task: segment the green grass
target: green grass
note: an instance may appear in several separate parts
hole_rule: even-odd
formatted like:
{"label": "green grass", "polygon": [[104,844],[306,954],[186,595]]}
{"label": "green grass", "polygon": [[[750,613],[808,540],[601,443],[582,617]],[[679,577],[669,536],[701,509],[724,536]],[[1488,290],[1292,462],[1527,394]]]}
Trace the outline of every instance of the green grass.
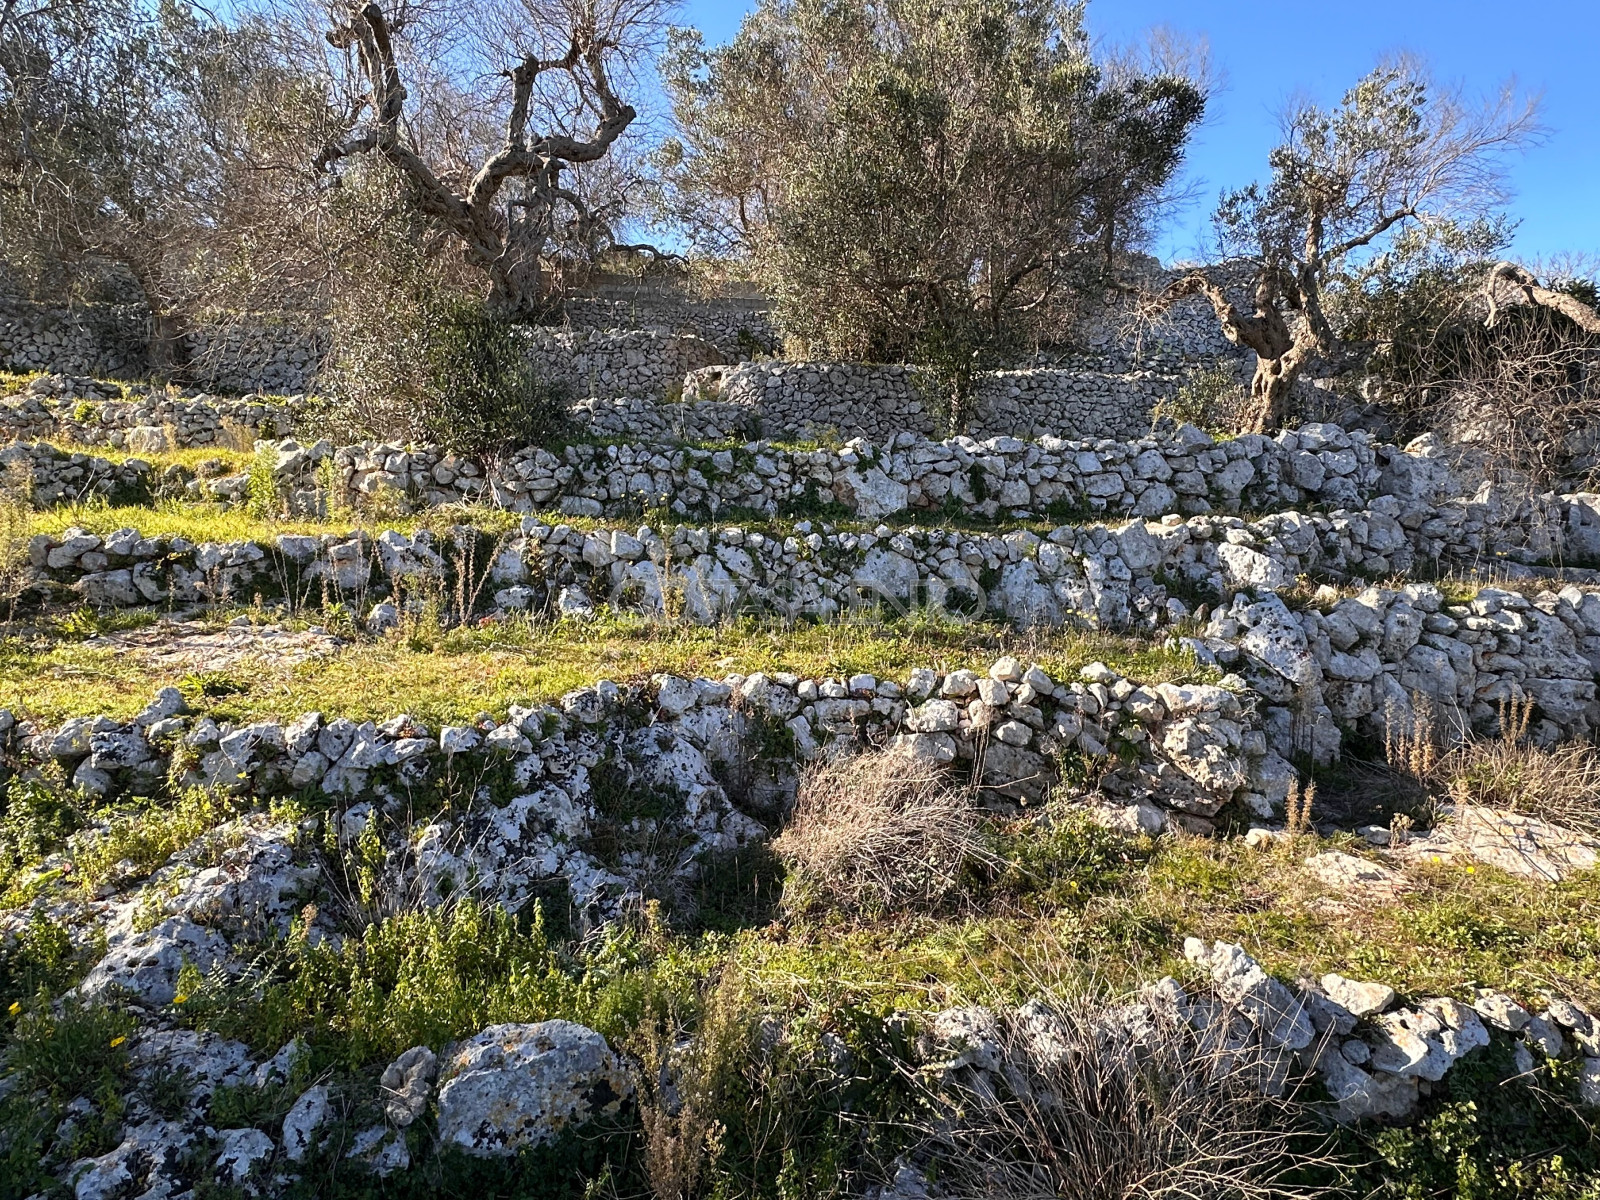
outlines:
{"label": "green grass", "polygon": [[1392,899],[1348,902],[1302,869],[1302,858],[1326,846],[1308,838],[1294,853],[1246,848],[1242,842],[1183,838],[1164,840],[1148,859],[1134,854],[1120,872],[1095,871],[1099,881],[1046,913],[1027,905],[946,920],[912,917],[885,923],[854,923],[836,915],[788,923],[781,938],[753,938],[745,948],[754,970],[782,986],[815,986],[819,999],[867,1004],[878,1011],[1024,1000],[1042,991],[1127,990],[1169,973],[1183,978],[1192,972],[1180,953],[1186,935],[1239,942],[1270,971],[1287,980],[1335,971],[1353,978],[1382,980],[1409,997],[1449,995],[1467,999],[1476,985],[1502,989],[1533,1004],[1545,988],[1592,1004],[1600,975],[1600,875],[1586,872],[1558,885],[1522,880],[1484,867],[1423,863],[1407,869],[1408,891]]}
{"label": "green grass", "polygon": [[144,706],[157,688],[174,684],[198,702],[202,683],[221,696],[204,704],[219,715],[240,721],[316,710],[357,719],[384,719],[404,712],[428,721],[468,719],[480,710],[502,715],[508,705],[551,699],[603,677],[625,680],[661,671],[718,677],[731,673],[790,671],[807,678],[865,673],[903,681],[913,667],[981,669],[1006,653],[1042,664],[1054,677],[1067,679],[1089,661],[1102,660],[1145,683],[1201,676],[1191,658],[1130,637],[1066,630],[1020,634],[1000,625],[906,621],[792,625],[751,619],[712,627],[677,625],[621,614],[590,623],[517,620],[420,636],[357,641],[329,657],[291,666],[260,659],[198,677],[202,664],[164,668],[123,649],[46,638],[0,642],[0,706],[46,721],[99,712],[125,719]]}

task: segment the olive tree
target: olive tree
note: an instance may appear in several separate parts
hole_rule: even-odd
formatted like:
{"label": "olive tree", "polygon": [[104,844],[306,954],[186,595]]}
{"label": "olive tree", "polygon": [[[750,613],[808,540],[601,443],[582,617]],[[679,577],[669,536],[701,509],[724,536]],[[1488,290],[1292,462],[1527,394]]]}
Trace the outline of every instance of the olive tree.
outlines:
{"label": "olive tree", "polygon": [[1470,105],[1458,94],[1435,87],[1416,63],[1402,61],[1380,67],[1357,83],[1334,108],[1301,103],[1286,115],[1284,141],[1269,154],[1270,179],[1224,195],[1215,218],[1222,249],[1255,260],[1249,312],[1242,307],[1214,271],[1196,270],[1177,277],[1154,306],[1157,310],[1191,294],[1207,298],[1226,337],[1257,356],[1244,426],[1256,432],[1279,428],[1286,417],[1292,387],[1311,360],[1334,353],[1340,341],[1324,299],[1329,283],[1410,226],[1437,226],[1482,215],[1502,199],[1501,158],[1536,134],[1535,107],[1505,91],[1484,105]]}
{"label": "olive tree", "polygon": [[153,317],[152,358],[157,369],[177,366],[182,353],[184,322],[206,249],[218,229],[228,167],[239,156],[244,124],[241,96],[254,78],[253,30],[226,27],[179,1],[148,8],[128,0],[94,4],[64,0],[56,4],[6,5],[0,27],[0,257],[17,267],[47,275],[52,268],[115,264],[132,276]]}
{"label": "olive tree", "polygon": [[[465,261],[488,278],[488,311],[501,318],[535,317],[544,307],[554,259],[563,254],[594,254],[617,244],[617,206],[598,204],[575,175],[606,158],[639,115],[623,97],[621,79],[656,43],[670,0],[508,0],[475,8],[430,6],[402,0],[387,10],[375,2],[353,1],[332,6],[327,41],[335,52],[335,81],[354,82],[345,96],[344,128],[318,154],[315,166],[336,179],[366,158],[380,158],[401,177],[414,210],[458,239]],[[419,114],[416,103],[429,94],[448,99]]]}
{"label": "olive tree", "polygon": [[1170,183],[1205,101],[1204,88],[1183,72],[1094,59],[1077,4],[1035,0],[762,0],[729,45],[708,52],[694,34],[678,38],[665,71],[679,134],[664,150],[667,204],[702,253],[746,255],[775,300],[780,324],[805,352],[935,362],[961,374],[975,354],[1042,325],[1076,287],[1103,274],[1121,250],[1139,239],[1152,206]]}

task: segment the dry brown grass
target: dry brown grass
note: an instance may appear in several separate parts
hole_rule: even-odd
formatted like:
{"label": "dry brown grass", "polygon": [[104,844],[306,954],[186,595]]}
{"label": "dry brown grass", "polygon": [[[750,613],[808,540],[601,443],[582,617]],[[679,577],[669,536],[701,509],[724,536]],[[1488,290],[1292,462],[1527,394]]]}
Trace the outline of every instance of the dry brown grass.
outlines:
{"label": "dry brown grass", "polygon": [[930,1152],[939,1159],[940,1194],[955,1200],[1044,1200],[1045,1196],[1095,1200],[1167,1197],[1208,1200],[1299,1200],[1320,1193],[1290,1182],[1290,1174],[1320,1160],[1319,1141],[1294,1100],[1263,1095],[1263,1079],[1273,1074],[1261,1052],[1224,1048],[1217,1038],[1194,1033],[1175,1011],[1156,1005],[1131,1009],[1081,1001],[1053,1003],[1049,1012],[1003,1020],[997,1032],[1002,1068],[982,1084],[958,1088],[951,1120],[930,1139]]}
{"label": "dry brown grass", "polygon": [[636,1047],[636,1090],[643,1136],[643,1160],[653,1200],[690,1200],[704,1193],[707,1174],[722,1154],[725,1127],[720,1116],[739,1073],[750,1057],[757,1011],[732,972],[706,986],[700,1024],[691,1038],[674,1020],[641,1030]]}
{"label": "dry brown grass", "polygon": [[982,816],[968,792],[953,786],[947,772],[891,752],[869,752],[810,765],[802,775],[791,822],[772,847],[791,872],[785,902],[800,908],[829,905],[863,915],[941,904],[952,895],[969,865],[995,861],[982,840]]}
{"label": "dry brown grass", "polygon": [[1587,833],[1600,833],[1600,753],[1592,743],[1572,741],[1541,748],[1527,737],[1533,708],[1531,702],[1507,705],[1501,712],[1499,733],[1495,737],[1469,739],[1446,752],[1433,771],[1448,799],[1456,805],[1486,807],[1528,816]]}
{"label": "dry brown grass", "polygon": [[1600,833],[1600,751],[1591,742],[1569,741],[1546,747],[1536,744],[1529,735],[1534,707],[1531,699],[1501,705],[1496,734],[1488,737],[1468,736],[1448,745],[1420,704],[1411,727],[1388,738],[1385,752],[1392,769],[1417,779],[1441,800],[1465,808],[1485,808],[1532,817],[1589,834]]}

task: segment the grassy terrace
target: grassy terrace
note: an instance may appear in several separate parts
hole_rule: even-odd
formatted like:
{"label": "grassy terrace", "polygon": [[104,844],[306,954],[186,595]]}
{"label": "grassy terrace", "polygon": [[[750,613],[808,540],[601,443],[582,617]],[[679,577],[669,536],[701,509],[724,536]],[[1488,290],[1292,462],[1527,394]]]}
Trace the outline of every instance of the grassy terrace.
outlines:
{"label": "grassy terrace", "polygon": [[[549,699],[603,677],[626,679],[661,671],[719,676],[732,672],[790,671],[808,678],[866,673],[901,680],[917,666],[985,668],[1004,653],[1040,663],[1057,677],[1069,678],[1085,663],[1100,659],[1147,683],[1196,676],[1193,659],[1135,639],[1076,630],[1022,634],[998,625],[910,621],[787,625],[754,619],[711,627],[677,625],[618,614],[587,623],[519,618],[446,632],[424,625],[377,640],[361,638],[324,657],[291,665],[275,662],[270,649],[216,671],[203,661],[154,662],[121,639],[153,621],[151,616],[113,618],[103,623],[85,615],[0,641],[0,705],[50,722],[91,712],[123,717],[140,709],[157,687],[176,684],[196,699],[207,696],[235,721],[314,711],[380,720],[403,712],[431,721],[468,718],[481,710],[502,715],[507,705]],[[219,631],[229,612],[211,618]]]}
{"label": "grassy terrace", "polygon": [[1185,935],[1241,942],[1272,973],[1288,979],[1331,972],[1389,982],[1403,995],[1470,997],[1473,986],[1497,987],[1534,1002],[1545,988],[1589,1002],[1600,999],[1600,933],[1595,926],[1600,880],[1592,871],[1558,884],[1532,882],[1485,867],[1426,861],[1405,867],[1405,886],[1392,898],[1351,897],[1323,884],[1302,866],[1306,857],[1331,847],[1362,853],[1347,836],[1328,841],[1308,834],[1294,845],[1252,849],[1239,840],[1168,838],[1156,844],[1098,837],[1070,824],[1066,835],[1035,840],[1017,860],[1021,871],[1043,868],[1050,879],[1030,881],[1041,890],[1005,906],[943,918],[909,914],[876,924],[816,913],[745,935],[739,958],[769,988],[819,989],[812,999],[866,1004],[877,1011],[937,1008],[965,1003],[1020,1002],[1041,992],[1126,991],[1170,973],[1184,979],[1193,972],[1180,953]]}

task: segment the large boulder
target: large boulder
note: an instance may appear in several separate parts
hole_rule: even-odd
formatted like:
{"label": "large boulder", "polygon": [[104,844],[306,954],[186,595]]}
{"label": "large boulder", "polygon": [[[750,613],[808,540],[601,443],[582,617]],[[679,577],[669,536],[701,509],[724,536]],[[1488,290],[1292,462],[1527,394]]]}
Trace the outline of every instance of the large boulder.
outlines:
{"label": "large boulder", "polygon": [[578,1125],[595,1116],[616,1112],[632,1088],[626,1072],[599,1032],[571,1022],[555,1020],[536,1023],[493,1025],[448,1051],[441,1072],[438,1131],[440,1139],[479,1157],[511,1156],[520,1150],[547,1142],[568,1126]]}

